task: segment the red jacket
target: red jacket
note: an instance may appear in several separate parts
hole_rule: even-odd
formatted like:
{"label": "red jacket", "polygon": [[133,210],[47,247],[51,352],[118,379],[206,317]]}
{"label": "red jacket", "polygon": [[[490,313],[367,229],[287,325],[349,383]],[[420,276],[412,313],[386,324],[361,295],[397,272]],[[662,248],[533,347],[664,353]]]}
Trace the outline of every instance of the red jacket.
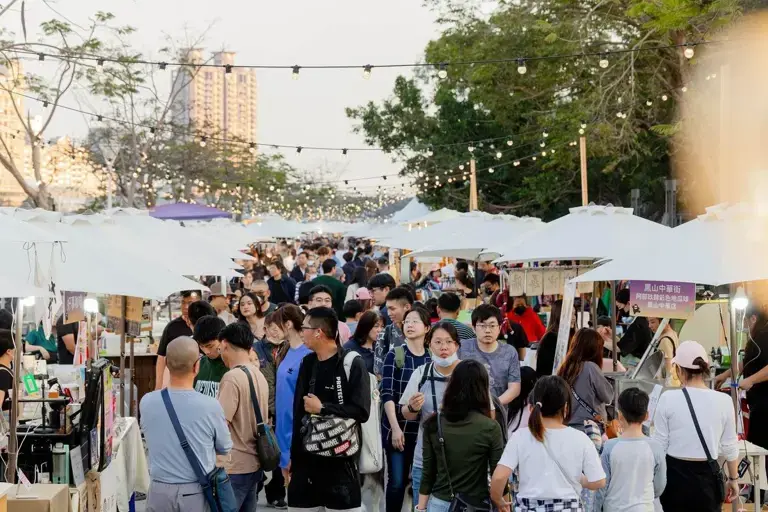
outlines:
{"label": "red jacket", "polygon": [[546,330],[544,325],[539,316],[535,313],[531,307],[527,307],[525,313],[522,315],[517,315],[515,312],[511,310],[507,312],[507,318],[522,325],[523,329],[527,336],[529,342],[537,342],[542,338]]}

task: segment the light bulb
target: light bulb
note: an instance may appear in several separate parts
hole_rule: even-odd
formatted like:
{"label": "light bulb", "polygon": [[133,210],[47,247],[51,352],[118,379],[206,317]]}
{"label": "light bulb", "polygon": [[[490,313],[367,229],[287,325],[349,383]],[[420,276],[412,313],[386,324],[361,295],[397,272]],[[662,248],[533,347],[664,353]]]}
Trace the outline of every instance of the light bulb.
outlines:
{"label": "light bulb", "polygon": [[365,65],[363,69],[363,78],[366,79],[366,80],[370,78],[372,69],[372,65]]}
{"label": "light bulb", "polygon": [[587,127],[586,123],[582,121],[580,125],[581,128],[584,129]]}
{"label": "light bulb", "polygon": [[737,291],[734,297],[731,302],[733,309],[738,310],[745,310],[749,304],[749,300],[743,288],[744,287],[738,287]]}
{"label": "light bulb", "polygon": [[432,155],[434,154],[432,149],[430,149],[432,148],[428,149],[426,153],[428,157],[434,156]]}
{"label": "light bulb", "polygon": [[292,69],[292,79],[294,80],[298,80],[299,78],[300,66],[296,65],[294,65]]}
{"label": "light bulb", "polygon": [[688,59],[694,58],[693,57],[695,52],[693,46],[687,46],[684,51],[684,56]]}
{"label": "light bulb", "polygon": [[514,161],[513,165],[516,167],[520,165],[520,162],[518,161]]}
{"label": "light bulb", "polygon": [[446,64],[444,63],[439,64],[438,76],[440,79],[444,79],[448,76]]}
{"label": "light bulb", "polygon": [[499,159],[503,158],[502,157],[502,153],[501,152],[497,152],[496,154],[496,158]]}
{"label": "light bulb", "polygon": [[519,74],[523,75],[527,73],[527,69],[525,59],[518,59],[517,64],[518,64],[517,71]]}
{"label": "light bulb", "polygon": [[506,142],[508,146],[511,146],[515,143],[511,140],[507,140],[507,142]]}
{"label": "light bulb", "polygon": [[688,88],[684,86],[684,87],[681,88],[681,92],[685,93],[686,91],[687,93]]}
{"label": "light bulb", "polygon": [[494,169],[493,168],[489,168],[488,171],[491,175],[492,174],[494,173]]}
{"label": "light bulb", "polygon": [[608,68],[609,66],[609,62],[607,56],[607,54],[602,54],[599,61],[599,66],[604,69]]}
{"label": "light bulb", "polygon": [[661,101],[666,101],[668,100],[668,96],[665,94],[666,95],[662,95],[661,99],[663,100]]}
{"label": "light bulb", "polygon": [[459,169],[462,170],[464,170],[465,167],[464,164],[460,164],[462,165],[459,165]]}
{"label": "light bulb", "polygon": [[469,152],[472,153],[474,152],[475,148],[474,146],[469,146],[468,149]]}
{"label": "light bulb", "polygon": [[532,158],[533,161],[535,161],[538,159],[536,158],[538,157],[534,156]]}
{"label": "light bulb", "polygon": [[652,106],[653,104],[654,103],[650,100],[647,100],[646,103],[647,106]]}
{"label": "light bulb", "polygon": [[547,138],[548,136],[548,132],[544,131],[542,135],[543,135],[544,138]]}

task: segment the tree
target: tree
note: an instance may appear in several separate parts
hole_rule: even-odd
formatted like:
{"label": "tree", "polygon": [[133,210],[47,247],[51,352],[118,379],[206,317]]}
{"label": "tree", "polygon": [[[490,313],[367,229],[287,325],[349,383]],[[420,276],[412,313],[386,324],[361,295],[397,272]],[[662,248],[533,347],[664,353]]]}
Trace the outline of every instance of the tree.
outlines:
{"label": "tree", "polygon": [[[80,32],[75,31],[69,22],[58,19],[51,19],[40,24],[42,39],[37,42],[14,43],[12,39],[0,40],[0,63],[5,67],[6,75],[0,82],[0,93],[6,94],[19,126],[18,130],[0,134],[0,166],[11,174],[34,205],[46,209],[55,209],[55,204],[41,172],[42,162],[42,148],[45,139],[44,134],[54,117],[60,110],[60,101],[73,85],[82,79],[88,64],[82,58],[99,52],[103,45],[100,36],[110,30],[122,31],[131,29],[126,27],[120,28],[112,26],[113,14],[98,11],[92,18],[88,27]],[[24,72],[21,67],[24,58],[32,56],[44,61],[46,54],[55,56],[58,64],[52,77],[47,79],[39,75]],[[31,147],[31,168],[35,182],[30,184],[24,177],[24,156],[17,143],[24,138]],[[38,99],[46,111],[41,117],[32,116],[30,111],[22,108],[23,98]],[[24,3],[22,2],[22,23],[26,40],[26,26],[24,22]],[[0,14],[4,14],[15,2],[11,2]],[[12,38],[14,34],[2,33],[3,38]]]}
{"label": "tree", "polygon": [[[670,174],[671,134],[677,121],[676,102],[684,92],[694,60],[687,59],[683,45],[700,43],[740,14],[739,1],[721,0],[704,3],[691,0],[614,0],[553,0],[500,2],[490,15],[482,15],[479,1],[433,0],[428,3],[437,10],[445,27],[440,37],[426,45],[424,60],[430,63],[480,62],[473,65],[447,65],[447,78],[441,79],[431,65],[418,69],[414,78],[397,77],[391,99],[346,110],[349,117],[357,121],[356,130],[365,135],[367,144],[379,145],[402,164],[401,174],[415,177],[420,195],[428,204],[465,209],[469,195],[465,175],[470,157],[477,159],[480,205],[488,211],[535,215],[549,220],[566,212],[568,206],[580,205],[579,150],[574,144],[583,129],[589,147],[589,199],[600,203],[627,204],[631,188],[641,188],[649,216],[658,218],[663,210],[663,182]],[[466,141],[482,141],[471,151]],[[487,62],[501,59],[513,59],[507,63]]]}

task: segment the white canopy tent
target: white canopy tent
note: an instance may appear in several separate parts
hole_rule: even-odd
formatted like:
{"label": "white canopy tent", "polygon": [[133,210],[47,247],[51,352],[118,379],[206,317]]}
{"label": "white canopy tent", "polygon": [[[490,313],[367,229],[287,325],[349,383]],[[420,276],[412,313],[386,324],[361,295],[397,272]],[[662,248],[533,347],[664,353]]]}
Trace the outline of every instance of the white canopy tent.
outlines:
{"label": "white canopy tent", "polygon": [[768,279],[768,261],[765,257],[765,250],[768,245],[768,216],[746,205],[736,205],[729,208],[721,205],[706,209],[706,213],[693,220],[674,229],[664,231],[657,239],[648,241],[645,251],[637,251],[627,248],[612,257],[610,261],[578,277],[574,281],[607,281],[627,279],[634,280],[672,281],[716,285]]}
{"label": "white canopy tent", "polygon": [[254,236],[269,238],[300,238],[306,230],[306,226],[300,222],[284,219],[278,216],[264,217],[248,225],[247,228]]}
{"label": "white canopy tent", "polygon": [[524,218],[502,215],[491,215],[480,212],[469,212],[418,231],[409,233],[409,237],[403,237],[399,243],[416,244],[411,246],[416,250],[406,256],[410,258],[419,257],[453,257],[467,259],[472,261],[490,260],[499,255],[498,248],[500,240],[516,239],[540,228],[544,225],[539,218]]}
{"label": "white canopy tent", "polygon": [[416,198],[413,198],[405,207],[394,214],[390,220],[390,222],[395,223],[408,222],[414,218],[420,217],[429,213],[430,209]]}
{"label": "white canopy tent", "polygon": [[462,213],[457,211],[445,208],[431,212],[430,212],[422,216],[411,219],[406,222],[401,222],[401,224],[414,225],[422,225],[426,227],[433,224],[459,217]]}
{"label": "white canopy tent", "polygon": [[591,206],[571,208],[570,213],[545,225],[541,228],[501,248],[501,256],[496,262],[515,262],[569,260],[594,260],[614,257],[630,250],[637,250],[646,253],[656,240],[671,229],[662,225],[634,215],[631,208],[589,205]]}

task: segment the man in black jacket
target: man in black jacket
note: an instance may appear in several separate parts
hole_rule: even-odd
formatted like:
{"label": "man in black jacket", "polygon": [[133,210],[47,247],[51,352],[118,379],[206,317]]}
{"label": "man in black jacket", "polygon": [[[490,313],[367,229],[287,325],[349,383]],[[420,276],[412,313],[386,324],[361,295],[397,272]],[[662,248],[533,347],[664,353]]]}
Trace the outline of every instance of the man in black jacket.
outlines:
{"label": "man in black jacket", "polygon": [[[637,366],[653,337],[647,318],[638,316],[626,327],[625,333],[619,341],[618,346],[621,356],[621,363],[628,368]],[[620,316],[625,318],[630,316],[630,290],[626,288],[618,291],[616,295],[616,305]]]}
{"label": "man in black jacket", "polygon": [[297,284],[305,281],[307,270],[309,258],[309,254],[305,250],[297,255],[296,263],[290,273],[290,276]]}
{"label": "man in black jacket", "polygon": [[[303,359],[298,374],[294,399],[293,430],[291,446],[291,458],[288,468],[290,479],[288,490],[288,505],[290,509],[340,510],[359,509],[361,505],[361,489],[356,457],[328,457],[311,454],[305,451],[303,443],[303,425],[310,415],[331,416],[354,419],[360,425],[368,420],[371,404],[370,380],[362,358],[353,358],[348,378],[342,361],[348,351],[343,349],[338,341],[338,318],[332,308],[320,307],[310,310],[303,321],[302,330],[305,345],[314,352]],[[314,389],[310,389],[310,381],[314,381]]]}

